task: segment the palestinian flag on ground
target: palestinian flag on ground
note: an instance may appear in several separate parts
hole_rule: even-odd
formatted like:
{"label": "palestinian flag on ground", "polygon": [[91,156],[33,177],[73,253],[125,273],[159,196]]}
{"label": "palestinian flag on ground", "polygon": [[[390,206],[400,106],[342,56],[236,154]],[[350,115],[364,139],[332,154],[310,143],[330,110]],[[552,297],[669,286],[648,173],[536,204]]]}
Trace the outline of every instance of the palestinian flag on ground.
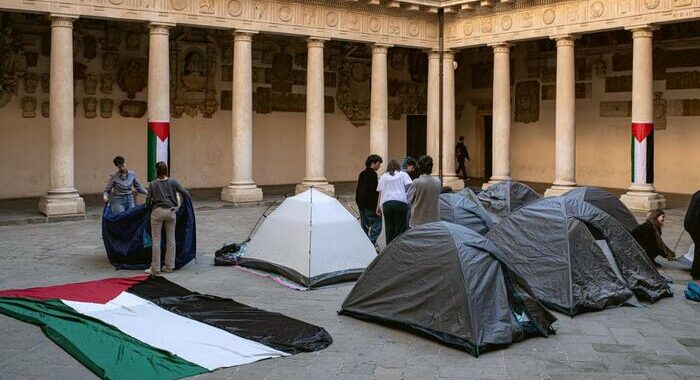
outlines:
{"label": "palestinian flag on ground", "polygon": [[654,182],[653,175],[654,159],[654,128],[653,123],[636,123],[632,122],[632,174],[631,179],[632,183],[639,183],[641,184]]}
{"label": "palestinian flag on ground", "polygon": [[129,278],[117,278],[47,287],[0,291],[0,313],[40,326],[46,335],[96,374],[105,379],[175,379],[265,359],[324,349],[332,343],[332,338],[324,329],[283,315],[250,307],[225,298],[192,292],[161,277],[138,276]]}
{"label": "palestinian flag on ground", "polygon": [[166,163],[170,167],[169,157],[170,135],[170,121],[148,121],[148,151],[147,180],[150,182],[156,178],[155,165],[157,162],[162,161]]}

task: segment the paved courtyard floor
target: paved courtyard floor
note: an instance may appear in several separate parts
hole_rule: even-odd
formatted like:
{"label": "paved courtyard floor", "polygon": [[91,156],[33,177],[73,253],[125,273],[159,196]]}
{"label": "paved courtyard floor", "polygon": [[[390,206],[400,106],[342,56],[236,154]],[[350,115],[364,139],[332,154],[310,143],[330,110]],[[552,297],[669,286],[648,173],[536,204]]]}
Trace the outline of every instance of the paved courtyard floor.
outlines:
{"label": "paved courtyard floor", "polygon": [[[167,278],[192,290],[231,298],[256,307],[285,314],[324,327],[333,337],[334,343],[325,350],[258,362],[202,375],[203,379],[527,379],[700,379],[700,304],[683,299],[682,292],[689,279],[688,273],[678,265],[661,259],[664,273],[673,278],[674,296],[647,307],[627,307],[580,315],[573,319],[558,314],[557,334],[548,338],[534,338],[473,358],[468,354],[410,334],[336,314],[352,283],[303,292],[288,289],[269,279],[227,267],[214,267],[213,252],[224,243],[244,240],[267,206],[219,207],[215,201],[195,201],[197,221],[198,259]],[[110,277],[139,275],[134,271],[115,271],[107,260],[101,239],[99,219],[87,219],[54,223],[0,225],[0,289],[42,286]],[[0,315],[0,379],[93,379],[94,375],[47,338],[38,327]],[[684,208],[669,209],[664,239],[670,247],[675,246],[681,232]],[[686,234],[678,243],[677,253],[686,252],[691,240]],[[352,192],[346,189],[341,192],[341,199],[347,204],[352,198]]]}

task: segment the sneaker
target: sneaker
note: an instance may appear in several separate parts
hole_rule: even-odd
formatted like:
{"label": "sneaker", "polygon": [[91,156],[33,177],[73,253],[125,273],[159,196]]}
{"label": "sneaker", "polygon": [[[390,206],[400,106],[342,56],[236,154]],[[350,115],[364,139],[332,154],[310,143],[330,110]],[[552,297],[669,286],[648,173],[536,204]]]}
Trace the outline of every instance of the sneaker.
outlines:
{"label": "sneaker", "polygon": [[153,270],[149,268],[150,269],[146,269],[145,272],[147,274],[150,276],[160,276],[161,274],[161,272],[159,271],[153,271]]}

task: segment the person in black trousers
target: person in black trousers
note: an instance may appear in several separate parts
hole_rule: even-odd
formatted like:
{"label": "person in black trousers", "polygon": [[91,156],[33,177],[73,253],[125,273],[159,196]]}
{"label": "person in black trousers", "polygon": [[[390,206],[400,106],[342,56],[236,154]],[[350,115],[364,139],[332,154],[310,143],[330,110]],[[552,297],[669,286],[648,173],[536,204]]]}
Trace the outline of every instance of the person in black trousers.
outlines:
{"label": "person in black trousers", "polygon": [[372,154],[367,157],[365,164],[365,169],[359,174],[357,184],[355,201],[358,207],[362,229],[368,236],[370,240],[375,246],[382,229],[382,221],[381,217],[377,211],[378,199],[378,191],[377,193],[378,180],[377,171],[380,167],[382,163],[382,158],[376,154]]}
{"label": "person in black trousers", "polygon": [[700,190],[692,196],[684,221],[684,228],[689,234],[695,246],[694,254],[694,258],[691,269],[691,275],[694,280],[700,280]]}

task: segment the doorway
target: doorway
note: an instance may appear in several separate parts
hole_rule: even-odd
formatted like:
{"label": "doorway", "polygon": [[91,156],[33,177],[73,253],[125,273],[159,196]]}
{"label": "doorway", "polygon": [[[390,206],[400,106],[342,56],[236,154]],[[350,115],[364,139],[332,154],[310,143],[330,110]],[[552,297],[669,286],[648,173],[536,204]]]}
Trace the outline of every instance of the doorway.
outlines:
{"label": "doorway", "polygon": [[421,156],[427,153],[427,115],[407,115],[406,128],[406,155],[412,157],[417,160]]}
{"label": "doorway", "polygon": [[492,174],[492,115],[483,115],[484,135],[483,133],[484,139],[483,143],[484,145],[484,179],[487,180],[491,178]]}

